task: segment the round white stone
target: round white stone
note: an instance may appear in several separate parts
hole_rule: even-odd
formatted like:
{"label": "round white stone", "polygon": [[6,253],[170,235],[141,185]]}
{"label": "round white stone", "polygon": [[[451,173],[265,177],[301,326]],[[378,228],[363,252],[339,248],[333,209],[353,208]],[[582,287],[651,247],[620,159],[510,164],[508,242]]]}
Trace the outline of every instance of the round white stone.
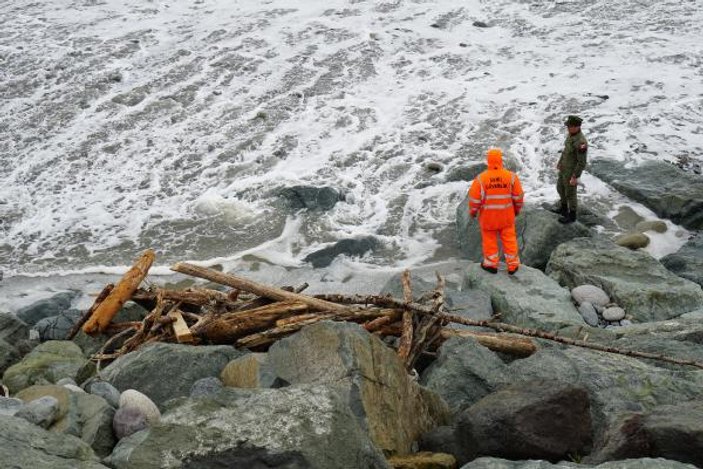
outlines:
{"label": "round white stone", "polygon": [[579,304],[586,302],[590,303],[595,306],[604,306],[610,302],[610,299],[606,292],[597,286],[587,284],[578,286],[571,290],[572,298]]}
{"label": "round white stone", "polygon": [[148,424],[152,425],[159,422],[161,415],[159,409],[149,397],[142,393],[132,389],[123,391],[120,397],[119,404],[119,408],[133,408],[139,410],[145,417]]}
{"label": "round white stone", "polygon": [[605,320],[613,322],[622,320],[625,316],[625,312],[623,308],[619,307],[608,307],[603,312],[603,317]]}

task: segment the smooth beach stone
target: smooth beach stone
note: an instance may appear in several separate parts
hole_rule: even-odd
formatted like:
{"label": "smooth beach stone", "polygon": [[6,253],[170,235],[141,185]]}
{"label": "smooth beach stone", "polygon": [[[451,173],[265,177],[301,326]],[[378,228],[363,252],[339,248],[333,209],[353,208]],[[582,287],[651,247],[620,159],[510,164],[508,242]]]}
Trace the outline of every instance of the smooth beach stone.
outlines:
{"label": "smooth beach stone", "polygon": [[584,302],[577,308],[586,323],[591,326],[596,327],[599,321],[598,313],[592,304],[588,302]]}
{"label": "smooth beach stone", "polygon": [[608,321],[614,322],[624,319],[626,313],[623,308],[619,307],[608,307],[603,312],[603,318]]}
{"label": "smooth beach stone", "polygon": [[579,285],[571,290],[571,297],[579,304],[586,302],[590,303],[595,307],[600,306],[604,306],[610,303],[610,299],[606,292],[597,286],[585,284],[586,285]]}
{"label": "smooth beach stone", "polygon": [[144,394],[132,389],[129,389],[122,392],[119,401],[119,409],[131,407],[138,409],[143,413],[149,425],[153,425],[159,421],[161,417],[161,414],[158,408],[150,398]]}
{"label": "smooth beach stone", "polygon": [[650,238],[646,235],[642,233],[630,233],[621,236],[615,239],[615,244],[631,249],[637,249],[642,248],[648,246],[650,242]]}
{"label": "smooth beach stone", "polygon": [[639,222],[635,226],[635,230],[639,232],[652,231],[659,233],[663,233],[667,231],[667,226],[665,222],[660,220],[647,220]]}
{"label": "smooth beach stone", "polygon": [[121,408],[116,411],[113,420],[113,429],[117,438],[121,439],[131,435],[148,427],[147,419],[143,412],[139,409],[135,407],[124,407],[126,408]]}

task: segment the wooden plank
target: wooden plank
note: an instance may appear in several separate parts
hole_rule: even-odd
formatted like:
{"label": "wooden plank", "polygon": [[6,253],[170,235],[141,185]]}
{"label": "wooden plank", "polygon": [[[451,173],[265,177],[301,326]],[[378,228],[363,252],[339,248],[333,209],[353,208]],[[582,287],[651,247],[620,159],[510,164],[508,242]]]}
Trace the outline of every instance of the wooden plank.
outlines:
{"label": "wooden plank", "polygon": [[172,328],[173,326],[174,333],[179,343],[193,343],[193,335],[186,323],[180,311],[174,310],[168,313],[169,318],[173,319]]}

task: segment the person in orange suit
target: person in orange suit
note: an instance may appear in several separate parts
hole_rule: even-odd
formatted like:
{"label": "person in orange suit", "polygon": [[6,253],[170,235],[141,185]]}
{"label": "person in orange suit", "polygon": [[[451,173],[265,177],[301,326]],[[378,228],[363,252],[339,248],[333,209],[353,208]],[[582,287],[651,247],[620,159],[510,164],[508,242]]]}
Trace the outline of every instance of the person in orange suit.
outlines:
{"label": "person in orange suit", "polygon": [[524,196],[520,181],[516,174],[502,167],[502,151],[498,148],[490,148],[487,152],[487,162],[488,168],[474,179],[468,192],[469,212],[472,218],[478,217],[482,238],[483,258],[481,268],[493,274],[497,273],[499,262],[499,254],[498,239],[500,237],[509,274],[513,275],[518,269],[520,264],[515,226],[515,218],[522,209]]}

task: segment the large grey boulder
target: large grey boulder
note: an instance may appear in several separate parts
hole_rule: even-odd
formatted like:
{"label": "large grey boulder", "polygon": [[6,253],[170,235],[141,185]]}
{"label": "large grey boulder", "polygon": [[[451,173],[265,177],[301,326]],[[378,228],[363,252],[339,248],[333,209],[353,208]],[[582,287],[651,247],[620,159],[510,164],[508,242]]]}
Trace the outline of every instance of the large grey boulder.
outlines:
{"label": "large grey boulder", "polygon": [[546,272],[559,283],[570,288],[584,284],[592,284],[600,287],[620,306],[637,321],[653,321],[671,318],[692,310],[703,304],[703,291],[700,285],[674,275],[648,254],[644,252],[629,250],[601,238],[579,238],[560,245],[552,254]]}
{"label": "large grey boulder", "polygon": [[[703,363],[703,345],[700,339],[703,335],[703,324],[699,318],[693,317],[686,318],[684,316],[669,320],[619,327],[611,330],[615,337],[608,344],[621,349],[641,351],[686,360],[690,360]],[[675,370],[680,370],[682,366],[658,360],[648,362],[655,366]]]}
{"label": "large grey boulder", "polygon": [[276,387],[275,384],[280,381],[273,367],[269,362],[267,353],[251,353],[233,360],[226,365],[220,375],[221,381],[220,386],[224,386],[245,388],[261,388]]}
{"label": "large grey boulder", "polygon": [[570,292],[539,270],[523,265],[516,274],[511,276],[504,272],[493,274],[483,271],[478,263],[469,264],[465,272],[464,288],[472,288],[482,290],[490,294],[494,310],[501,313],[501,321],[519,326],[552,330],[556,330],[569,326],[585,326],[586,324],[571,300]]}
{"label": "large grey boulder", "polygon": [[75,380],[81,370],[88,362],[77,345],[69,341],[49,341],[39,345],[19,362],[6,370],[3,376],[3,381],[13,394],[20,390],[35,384],[52,384],[63,378],[71,378]]}
{"label": "large grey boulder", "polygon": [[80,318],[82,314],[81,311],[74,309],[68,309],[55,316],[47,317],[40,320],[33,326],[34,330],[38,331],[41,341],[52,340],[65,340],[75,324]]}
{"label": "large grey boulder", "polygon": [[[573,238],[590,236],[592,234],[590,229],[582,223],[575,223],[566,225],[558,223],[558,215],[543,209],[527,205],[516,219],[516,230],[518,239],[520,259],[523,264],[543,270],[547,264],[552,251],[560,244]],[[465,198],[456,210],[457,234],[462,255],[472,261],[477,262],[482,260],[482,246],[480,229],[477,219],[471,220],[467,210],[467,199]]]}
{"label": "large grey boulder", "polygon": [[296,210],[302,209],[326,211],[332,209],[337,202],[344,200],[344,195],[336,189],[331,187],[296,186],[285,188],[280,191],[280,196],[285,199],[290,207]]}
{"label": "large grey boulder", "polygon": [[9,367],[15,364],[21,360],[22,356],[20,352],[12,345],[8,343],[4,340],[0,339],[0,375],[6,371]]}
{"label": "large grey boulder", "polygon": [[[445,291],[456,291],[461,288],[463,277],[463,271],[467,264],[465,261],[448,261],[435,264],[425,265],[414,268],[410,271],[411,288],[416,299],[425,293],[433,291],[437,285],[437,280],[436,273],[438,273],[445,279]],[[397,273],[388,279],[381,289],[381,294],[388,295],[403,300],[402,273]]]}
{"label": "large grey boulder", "polygon": [[230,346],[201,346],[195,347],[188,345],[156,343],[120,357],[100,372],[100,379],[107,381],[121,391],[133,389],[145,394],[161,408],[167,400],[177,397],[188,396],[194,382],[205,377],[218,377],[223,369],[231,360],[245,354]]}
{"label": "large grey boulder", "polygon": [[13,314],[0,312],[0,339],[5,341],[11,345],[16,345],[19,341],[28,339],[29,335],[29,326]]}
{"label": "large grey boulder", "polygon": [[698,233],[693,237],[678,251],[663,257],[660,261],[666,268],[681,277],[685,278],[703,286],[703,233]]}
{"label": "large grey boulder", "polygon": [[276,389],[243,389],[225,388],[213,396],[184,399],[164,415],[159,424],[121,440],[108,461],[115,469],[185,468],[246,467],[273,467],[291,469],[363,468],[376,469],[389,468],[381,452],[375,448],[337,391],[328,386],[314,385],[302,385]]}
{"label": "large grey boulder", "polygon": [[692,464],[698,467],[703,466],[703,401],[692,401],[660,406],[644,412],[622,415],[605,436],[602,447],[598,448],[596,452],[588,457],[588,462],[600,462],[639,457],[660,457]]}
{"label": "large grey boulder", "polygon": [[17,417],[0,415],[0,459],[3,463],[3,467],[22,468],[83,469],[108,469],[100,461],[88,444],[73,436],[48,431]]}
{"label": "large grey boulder", "polygon": [[[446,308],[454,315],[475,320],[486,320],[491,318],[493,311],[489,293],[476,289],[462,289],[464,271],[467,266],[467,261],[454,262],[450,261],[431,265],[423,266],[413,269],[410,273],[410,285],[416,302],[423,295],[433,292],[437,285],[436,273],[440,274],[445,281],[444,298]],[[404,299],[404,294],[401,280],[402,274],[398,273],[391,277],[382,288],[380,294],[389,295],[398,299]],[[472,326],[466,326],[458,324],[451,324],[452,328],[458,329],[475,328]]]}
{"label": "large grey boulder", "polygon": [[613,160],[597,159],[589,162],[589,172],[613,186],[615,189],[649,208],[662,218],[667,218],[689,229],[703,229],[703,177],[686,172],[669,163],[657,161],[648,161],[636,166],[629,166],[622,162]]}
{"label": "large grey boulder", "polygon": [[105,400],[98,396],[81,392],[74,392],[62,386],[53,385],[43,386],[38,385],[27,388],[18,393],[17,397],[28,403],[43,398],[51,398],[57,401],[58,409],[54,420],[48,428],[52,432],[68,434],[78,437],[93,448],[96,454],[100,456],[106,456],[110,454],[116,442],[112,429],[112,422],[115,411]]}
{"label": "large grey boulder", "polygon": [[324,384],[336,387],[345,399],[346,405],[353,410],[361,426],[381,450],[400,455],[410,453],[413,442],[423,433],[448,421],[449,413],[446,403],[437,395],[412,381],[394,351],[390,349],[378,338],[370,334],[357,324],[325,321],[304,328],[298,333],[275,343],[268,351],[269,361],[278,376],[292,384]]}
{"label": "large grey boulder", "polygon": [[583,454],[591,449],[592,438],[589,394],[583,387],[554,380],[541,380],[517,383],[487,396],[466,410],[458,417],[455,427],[455,437],[463,452],[455,456],[461,464],[467,462],[478,456],[493,456],[511,459],[532,459],[561,460],[575,454]]}
{"label": "large grey boulder", "polygon": [[442,344],[438,352],[438,357],[422,374],[420,383],[441,396],[448,404],[453,413],[459,412],[509,382],[509,378],[507,365],[493,352],[480,344],[473,338],[451,338]]}
{"label": "large grey boulder", "polygon": [[310,262],[314,268],[320,268],[329,266],[337,256],[344,255],[352,257],[365,255],[368,251],[373,251],[378,248],[380,243],[375,237],[368,236],[366,237],[345,239],[338,241],[332,245],[311,253],[306,256],[303,260],[305,262]]}
{"label": "large grey boulder", "polygon": [[703,335],[703,310],[690,312],[676,318],[653,322],[636,324],[617,328],[614,332],[617,338],[648,338],[655,339],[660,338],[675,341],[683,341],[700,342],[699,336]]}
{"label": "large grey boulder", "polygon": [[661,458],[651,458],[631,459],[609,462],[597,465],[593,465],[563,461],[556,463],[552,463],[540,460],[534,461],[512,461],[498,458],[486,457],[482,457],[464,465],[459,469],[695,469],[695,466],[689,464],[668,460]]}
{"label": "large grey boulder", "polygon": [[15,313],[17,317],[29,326],[33,326],[40,320],[48,317],[55,316],[70,308],[72,302],[77,295],[77,292],[70,291],[56,294],[49,298],[43,299],[33,303],[25,307],[18,309]]}
{"label": "large grey boulder", "polygon": [[625,355],[603,353],[587,349],[572,347],[568,348],[553,347],[542,349],[528,358],[515,361],[508,366],[508,373],[514,383],[536,380],[557,379],[587,388],[591,397],[592,418],[596,436],[602,435],[618,414],[626,413],[698,398],[703,390],[703,371],[692,368],[665,369]]}
{"label": "large grey boulder", "polygon": [[472,163],[474,164],[460,165],[449,168],[446,172],[445,181],[449,182],[464,181],[470,182],[483,171],[487,169],[487,163]]}

